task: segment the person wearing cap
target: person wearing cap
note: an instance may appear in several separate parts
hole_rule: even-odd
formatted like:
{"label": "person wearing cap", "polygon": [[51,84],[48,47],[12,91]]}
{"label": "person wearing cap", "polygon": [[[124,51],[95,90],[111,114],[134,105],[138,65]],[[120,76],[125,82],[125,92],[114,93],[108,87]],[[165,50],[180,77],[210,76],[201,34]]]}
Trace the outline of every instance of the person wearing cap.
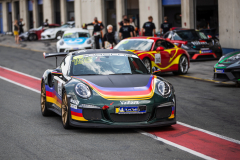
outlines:
{"label": "person wearing cap", "polygon": [[143,31],[145,30],[145,34],[144,35],[147,36],[151,36],[155,35],[155,28],[156,30],[155,24],[151,21],[153,21],[153,17],[151,16],[148,17],[148,22],[144,23],[144,24],[141,31],[141,32],[143,36]]}
{"label": "person wearing cap", "polygon": [[104,27],[103,23],[100,21],[98,21],[97,17],[95,17],[93,22],[91,23],[86,24],[89,25],[93,25],[94,27],[93,31],[93,35],[95,39],[96,49],[100,49],[99,41],[103,35],[103,32],[102,31]]}

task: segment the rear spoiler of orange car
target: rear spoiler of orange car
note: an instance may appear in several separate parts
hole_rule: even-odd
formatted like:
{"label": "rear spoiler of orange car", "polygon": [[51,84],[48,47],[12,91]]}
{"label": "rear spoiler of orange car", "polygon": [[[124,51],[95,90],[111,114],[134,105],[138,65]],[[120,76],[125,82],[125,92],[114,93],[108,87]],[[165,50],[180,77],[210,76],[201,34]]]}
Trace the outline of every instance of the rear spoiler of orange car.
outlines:
{"label": "rear spoiler of orange car", "polygon": [[48,53],[44,52],[43,55],[44,59],[52,57],[56,57],[56,68],[57,66],[57,57],[64,57],[69,53],[67,52],[52,53]]}

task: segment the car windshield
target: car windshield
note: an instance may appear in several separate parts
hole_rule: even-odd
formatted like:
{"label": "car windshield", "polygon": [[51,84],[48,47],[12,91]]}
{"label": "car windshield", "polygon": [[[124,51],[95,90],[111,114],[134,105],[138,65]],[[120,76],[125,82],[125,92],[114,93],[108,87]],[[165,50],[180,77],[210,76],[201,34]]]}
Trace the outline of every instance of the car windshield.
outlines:
{"label": "car windshield", "polygon": [[89,33],[81,32],[74,32],[70,33],[65,33],[63,36],[63,38],[79,38],[86,37],[90,37],[90,34]]}
{"label": "car windshield", "polygon": [[71,25],[67,23],[63,25],[59,28],[66,28],[70,26]]}
{"label": "car windshield", "polygon": [[195,40],[204,39],[208,39],[204,34],[204,33],[198,31],[190,30],[185,30],[187,31],[182,31],[175,33],[174,38],[175,36],[175,40]]}
{"label": "car windshield", "polygon": [[137,50],[146,51],[150,51],[151,48],[154,41],[153,40],[145,39],[125,39],[127,40],[122,40],[118,45],[114,47],[114,49],[125,50]]}
{"label": "car windshield", "polygon": [[109,75],[128,74],[148,74],[148,71],[142,62],[136,55],[128,54],[106,53],[103,54],[93,54],[77,55],[72,58],[71,64],[70,75],[76,76],[81,75]]}

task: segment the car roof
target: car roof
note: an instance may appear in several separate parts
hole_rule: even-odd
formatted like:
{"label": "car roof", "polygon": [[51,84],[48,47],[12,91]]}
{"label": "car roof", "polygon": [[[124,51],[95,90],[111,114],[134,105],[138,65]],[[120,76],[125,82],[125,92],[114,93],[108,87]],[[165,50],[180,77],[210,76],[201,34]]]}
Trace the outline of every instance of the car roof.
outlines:
{"label": "car roof", "polygon": [[155,41],[158,40],[165,40],[163,38],[157,37],[150,37],[146,36],[143,36],[139,37],[132,37],[127,39],[150,39]]}
{"label": "car roof", "polygon": [[174,30],[172,30],[176,32],[187,31],[197,31],[195,29],[191,29],[181,28],[183,29]]}
{"label": "car roof", "polygon": [[111,53],[117,53],[122,54],[120,53],[125,54],[136,55],[132,52],[128,51],[124,51],[116,49],[86,49],[88,50],[84,50],[76,51],[72,52],[72,55],[76,55],[89,54],[96,54]]}
{"label": "car roof", "polygon": [[89,31],[85,29],[79,28],[74,28],[67,30],[63,33],[69,33],[76,32],[80,32],[89,33]]}

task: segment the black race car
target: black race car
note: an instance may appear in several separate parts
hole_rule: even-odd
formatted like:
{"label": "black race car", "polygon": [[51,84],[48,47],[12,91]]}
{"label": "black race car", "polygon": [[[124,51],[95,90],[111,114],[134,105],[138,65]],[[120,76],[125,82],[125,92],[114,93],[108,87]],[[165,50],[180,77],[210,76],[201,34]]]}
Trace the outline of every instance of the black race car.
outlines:
{"label": "black race car", "polygon": [[203,32],[197,31],[193,29],[179,29],[181,30],[176,30],[170,31],[163,35],[163,38],[186,50],[189,53],[191,60],[196,60],[215,59],[219,59],[222,55],[222,50],[221,45],[220,45],[218,40],[210,38],[207,37]]}
{"label": "black race car", "polygon": [[236,51],[238,52],[232,52],[225,55],[221,57],[219,61],[214,67],[214,75],[213,79],[215,80],[222,81],[231,81],[235,82],[240,83],[240,51]]}

